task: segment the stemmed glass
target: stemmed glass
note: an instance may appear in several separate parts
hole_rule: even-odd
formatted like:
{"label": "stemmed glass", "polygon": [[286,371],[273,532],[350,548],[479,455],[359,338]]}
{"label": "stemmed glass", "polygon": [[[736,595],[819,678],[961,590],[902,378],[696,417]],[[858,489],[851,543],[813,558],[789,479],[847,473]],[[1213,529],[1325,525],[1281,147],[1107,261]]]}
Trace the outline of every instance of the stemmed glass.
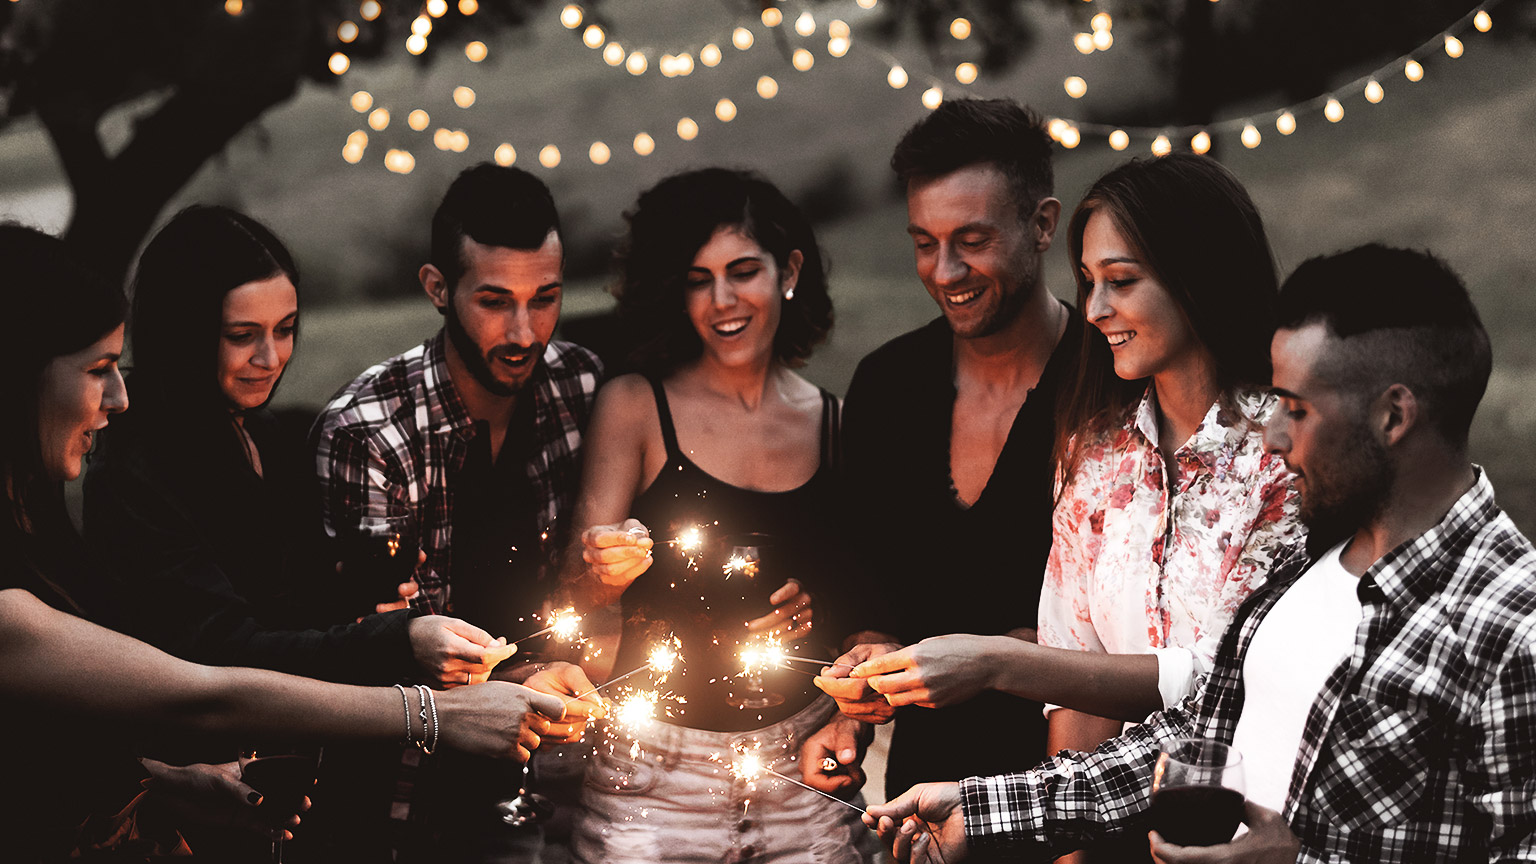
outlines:
{"label": "stemmed glass", "polygon": [[[759,577],[768,536],[760,534],[748,534],[725,538],[729,549],[721,568],[728,580],[739,578],[752,587],[763,585]],[[734,707],[752,709],[773,707],[784,703],[784,696],[766,689],[761,668],[753,666],[743,677],[745,693],[728,695],[726,702]],[[758,607],[752,589],[742,587],[740,594],[744,607],[752,612],[757,611]]]}
{"label": "stemmed glass", "polygon": [[343,549],[342,572],[348,577],[349,590],[360,596],[393,602],[398,600],[397,589],[399,584],[412,580],[419,560],[419,543],[413,519],[407,515],[365,519]]}
{"label": "stemmed glass", "polygon": [[1245,812],[1244,779],[1241,756],[1237,749],[1223,742],[1199,738],[1174,738],[1161,742],[1162,751],[1157,760],[1152,779],[1151,825],[1167,842],[1182,846],[1208,846],[1225,843],[1231,840]]}
{"label": "stemmed glass", "polygon": [[[258,810],[280,833],[284,823],[294,814],[299,813],[309,789],[314,785],[322,751],[317,749],[312,751],[248,751],[252,758],[241,758],[241,781],[262,795]],[[283,837],[279,832],[271,842],[271,860],[277,864],[283,861]]]}
{"label": "stemmed glass", "polygon": [[546,797],[529,791],[532,757],[522,766],[522,777],[519,791],[515,797],[497,802],[496,807],[504,823],[515,828],[522,829],[547,821],[554,811],[554,804]]}

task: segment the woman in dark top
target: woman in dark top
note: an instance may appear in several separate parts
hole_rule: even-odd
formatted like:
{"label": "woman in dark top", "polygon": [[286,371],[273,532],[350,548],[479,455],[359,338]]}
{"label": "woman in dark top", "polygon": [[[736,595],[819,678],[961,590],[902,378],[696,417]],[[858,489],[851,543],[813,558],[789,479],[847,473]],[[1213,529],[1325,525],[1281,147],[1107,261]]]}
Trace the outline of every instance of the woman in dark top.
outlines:
{"label": "woman in dark top", "polygon": [[[60,241],[30,229],[0,225],[0,266],[6,274],[5,314],[0,319],[0,405],[0,486],[6,494],[0,513],[0,686],[6,694],[1,719],[9,792],[0,819],[8,863],[63,859],[81,839],[76,832],[86,815],[125,803],[142,772],[127,755],[128,740],[154,731],[252,736],[277,734],[299,740],[342,738],[382,742],[398,739],[419,698],[391,688],[362,688],[320,683],[264,671],[196,666],[76,617],[75,590],[92,579],[63,504],[63,481],[77,478],[92,437],[129,404],[116,364],[122,349],[125,302],[120,291],[79,267]],[[560,699],[500,682],[441,695],[435,702],[444,746],[482,755],[525,758],[539,742],[525,713],[531,709],[558,718],[563,708]],[[160,771],[154,793],[166,807],[160,814],[198,809],[251,826],[265,821],[246,798],[254,792],[232,773],[207,766],[194,772]],[[169,851],[176,834],[162,822],[159,829],[139,824],[148,848]],[[416,741],[427,732],[418,723],[409,736]]]}
{"label": "woman in dark top", "polygon": [[[794,761],[803,742],[835,717],[831,706],[798,671],[770,667],[760,675],[745,675],[740,652],[771,639],[805,658],[830,656],[812,636],[809,597],[825,608],[838,589],[835,519],[838,401],[793,372],[831,327],[832,315],[819,248],[803,215],[772,184],[745,172],[709,169],[673,176],[642,194],[629,219],[619,311],[641,343],[633,358],[642,374],[619,376],[601,390],[585,444],[586,472],[577,511],[587,567],[567,578],[570,595],[579,606],[600,607],[622,600],[622,634],[614,669],[620,674],[645,666],[650,650],[675,638],[680,660],[663,682],[649,672],[608,694],[621,702],[627,692],[653,690],[661,694],[656,721],[612,724],[591,769],[572,848],[577,861],[719,861],[735,854],[763,861],[858,860],[872,854],[868,835],[849,809],[771,777],[755,784],[732,777],[729,762],[742,749],[754,751],[770,769],[801,774]],[[743,818],[747,799],[761,801]]]}
{"label": "woman in dark top", "polygon": [[283,427],[267,408],[291,356],[299,326],[298,271],[285,247],[260,223],[225,207],[193,206],[175,216],[144,249],[134,281],[133,369],[128,382],[135,409],[112,423],[85,481],[85,535],[119,575],[114,626],[180,657],[217,665],[255,666],[336,681],[388,683],[422,674],[445,685],[464,684],[467,674],[485,674],[490,635],[462,621],[400,610],[352,620],[372,599],[341,587],[358,581],[338,573],[322,532],[311,456],[301,430]]}

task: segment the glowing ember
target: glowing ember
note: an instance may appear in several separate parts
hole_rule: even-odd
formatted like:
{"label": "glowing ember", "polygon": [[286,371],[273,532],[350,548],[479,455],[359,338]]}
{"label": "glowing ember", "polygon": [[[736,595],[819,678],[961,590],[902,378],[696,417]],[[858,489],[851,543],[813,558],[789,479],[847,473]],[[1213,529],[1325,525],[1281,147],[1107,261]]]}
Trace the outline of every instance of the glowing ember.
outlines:
{"label": "glowing ember", "polygon": [[639,691],[626,696],[614,706],[612,715],[617,722],[633,730],[641,728],[655,719],[660,696],[654,691]]}

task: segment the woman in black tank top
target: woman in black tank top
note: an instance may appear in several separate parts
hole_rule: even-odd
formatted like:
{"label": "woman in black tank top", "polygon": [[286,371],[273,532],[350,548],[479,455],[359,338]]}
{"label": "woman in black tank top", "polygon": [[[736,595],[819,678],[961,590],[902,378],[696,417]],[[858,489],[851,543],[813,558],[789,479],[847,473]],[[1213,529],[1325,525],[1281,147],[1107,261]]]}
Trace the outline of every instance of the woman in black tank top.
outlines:
{"label": "woman in black tank top", "polygon": [[728,769],[735,754],[753,750],[773,771],[801,778],[800,753],[808,737],[844,721],[810,683],[814,665],[786,663],[753,676],[743,674],[742,649],[771,640],[797,657],[830,657],[835,651],[815,638],[838,594],[840,535],[836,524],[839,402],[793,372],[830,328],[832,316],[819,249],[804,217],[772,184],[745,172],[710,169],[670,177],[642,195],[629,218],[620,305],[640,373],[615,377],[600,393],[584,446],[586,470],[576,514],[584,548],[565,584],[570,600],[587,609],[621,604],[623,628],[612,671],[617,675],[645,666],[652,647],[677,644],[680,661],[664,681],[647,671],[613,688],[610,697],[652,690],[661,697],[654,722],[610,723],[589,775],[572,849],[577,861],[720,861],[744,856],[768,861],[861,860],[873,855],[873,838],[848,809],[771,776],[752,785],[733,778]]}

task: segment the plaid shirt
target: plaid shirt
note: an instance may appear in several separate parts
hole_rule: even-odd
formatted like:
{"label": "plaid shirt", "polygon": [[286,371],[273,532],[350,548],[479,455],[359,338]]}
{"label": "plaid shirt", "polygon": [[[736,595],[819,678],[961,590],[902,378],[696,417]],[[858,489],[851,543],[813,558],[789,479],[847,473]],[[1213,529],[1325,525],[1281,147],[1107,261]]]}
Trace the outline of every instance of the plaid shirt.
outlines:
{"label": "plaid shirt", "polygon": [[[1536,550],[1496,506],[1491,485],[1479,468],[1476,481],[1434,528],[1383,557],[1361,577],[1362,618],[1351,653],[1332,673],[1309,711],[1283,814],[1301,841],[1301,862],[1536,861]],[[1223,640],[1217,663],[1200,694],[1088,754],[1068,752],[1028,773],[964,780],[961,785],[968,839],[974,848],[1034,849],[1058,855],[1116,831],[1145,830],[1138,815],[1148,806],[1150,775],[1163,738],[1195,735],[1231,742],[1243,704],[1242,658],[1267,612],[1312,562],[1298,546],[1280,563],[1268,583],[1245,602]]]}
{"label": "plaid shirt", "polygon": [[[475,424],[452,382],[445,361],[445,334],[441,331],[421,345],[365,371],[331,400],[315,423],[318,470],[323,490],[325,523],[330,534],[385,525],[408,517],[428,558],[415,574],[421,590],[415,603],[430,612],[446,612],[450,598],[453,495],[449,479],[464,463]],[[543,504],[539,516],[546,558],[564,548],[562,517],[572,507],[579,480],[579,448],[601,375],[601,364],[593,353],[573,344],[551,341],[529,387],[535,401],[535,439],[539,445],[527,456],[526,471]]]}

